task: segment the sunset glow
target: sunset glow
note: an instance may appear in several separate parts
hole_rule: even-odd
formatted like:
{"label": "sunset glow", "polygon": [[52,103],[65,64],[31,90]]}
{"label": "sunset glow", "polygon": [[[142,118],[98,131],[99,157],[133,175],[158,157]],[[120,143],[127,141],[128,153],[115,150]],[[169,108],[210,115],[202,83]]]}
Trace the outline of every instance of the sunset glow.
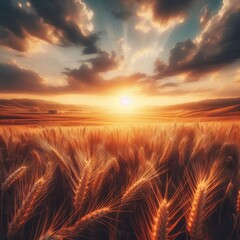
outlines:
{"label": "sunset glow", "polygon": [[[239,96],[239,59],[238,48],[239,42],[237,28],[239,24],[239,0],[217,0],[204,2],[191,0],[184,0],[182,4],[173,5],[164,0],[140,1],[134,0],[130,1],[116,0],[106,1],[102,4],[93,0],[57,0],[50,1],[27,0],[1,0],[0,7],[7,19],[12,19],[13,25],[6,24],[8,20],[0,20],[0,43],[0,91],[2,98],[24,98],[29,95],[33,98],[51,100],[62,103],[111,107],[111,102],[120,101],[121,106],[127,108],[133,108],[149,105],[167,105],[218,98],[233,98]],[[127,92],[122,94],[130,98],[121,100],[115,100],[115,96],[120,92]],[[132,98],[132,90],[137,97]],[[49,6],[46,11],[45,4]],[[232,29],[229,33],[226,29]]]}
{"label": "sunset glow", "polygon": [[121,105],[127,107],[131,106],[133,103],[133,99],[131,97],[127,96],[123,96],[119,98],[121,99],[119,100]]}

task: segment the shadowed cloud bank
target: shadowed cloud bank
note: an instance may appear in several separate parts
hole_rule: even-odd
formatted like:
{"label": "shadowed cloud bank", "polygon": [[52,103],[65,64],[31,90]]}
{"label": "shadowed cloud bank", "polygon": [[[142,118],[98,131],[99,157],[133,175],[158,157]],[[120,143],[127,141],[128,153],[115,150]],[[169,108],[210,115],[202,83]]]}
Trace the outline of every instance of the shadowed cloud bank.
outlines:
{"label": "shadowed cloud bank", "polygon": [[173,76],[181,74],[186,74],[186,81],[195,81],[199,79],[199,77],[208,73],[217,71],[225,66],[230,64],[240,59],[240,33],[239,29],[240,23],[240,2],[236,0],[231,1],[224,1],[223,5],[217,15],[213,16],[203,30],[194,41],[189,39],[185,41],[177,43],[175,47],[170,50],[169,62],[166,65],[161,59],[157,60],[155,64],[156,78],[163,78],[169,76]]}
{"label": "shadowed cloud bank", "polygon": [[93,14],[82,1],[68,0],[54,0],[50,1],[46,0],[30,0],[28,6],[24,7],[19,7],[16,2],[8,0],[1,0],[0,5],[0,44],[22,52],[27,51],[32,41],[32,45],[37,40],[45,41],[55,45],[68,46],[75,45],[84,47],[83,51],[85,54],[97,52],[96,41],[98,36],[91,34],[93,26],[91,22],[92,16]]}

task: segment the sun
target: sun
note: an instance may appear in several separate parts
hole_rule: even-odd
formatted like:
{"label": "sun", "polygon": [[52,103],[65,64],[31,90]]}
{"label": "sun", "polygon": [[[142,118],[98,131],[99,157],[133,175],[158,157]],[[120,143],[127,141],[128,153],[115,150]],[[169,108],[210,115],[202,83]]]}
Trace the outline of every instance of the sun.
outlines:
{"label": "sun", "polygon": [[132,92],[128,91],[126,92],[116,92],[116,94],[111,97],[113,98],[109,98],[108,104],[108,108],[110,112],[118,114],[134,114],[139,112],[140,106],[140,100],[139,96]]}
{"label": "sun", "polygon": [[115,96],[115,103],[116,104],[112,103],[112,110],[117,113],[126,113],[131,114],[136,112],[138,108],[137,99],[135,95],[131,94],[132,95],[128,94],[124,93],[125,94],[120,94]]}
{"label": "sun", "polygon": [[133,101],[132,97],[128,96],[121,96],[119,100],[120,105],[123,107],[128,107],[132,105],[133,105]]}

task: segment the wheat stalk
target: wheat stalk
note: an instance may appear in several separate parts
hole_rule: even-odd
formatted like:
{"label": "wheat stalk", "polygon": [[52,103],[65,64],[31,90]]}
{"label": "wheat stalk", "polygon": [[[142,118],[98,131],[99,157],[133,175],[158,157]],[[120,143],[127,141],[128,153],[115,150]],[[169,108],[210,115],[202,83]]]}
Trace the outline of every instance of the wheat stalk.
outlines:
{"label": "wheat stalk", "polygon": [[24,176],[27,170],[27,167],[25,166],[21,166],[23,167],[20,167],[7,177],[7,179],[3,182],[2,186],[2,190],[3,192],[5,191],[18,180],[23,176]]}
{"label": "wheat stalk", "polygon": [[225,193],[225,197],[226,196],[230,195],[234,188],[234,186],[232,182],[233,181],[230,181],[227,186]]}
{"label": "wheat stalk", "polygon": [[6,175],[7,175],[4,162],[3,157],[1,151],[0,152],[0,182],[2,182],[6,179]]}
{"label": "wheat stalk", "polygon": [[69,166],[66,161],[55,148],[48,143],[44,141],[41,141],[40,144],[41,147],[46,151],[50,153],[55,157],[54,160],[56,160],[56,161],[60,167],[62,171],[70,172],[68,171],[70,171]]}
{"label": "wheat stalk", "polygon": [[46,192],[46,187],[45,189],[46,181],[47,181],[45,178],[41,177],[41,178],[37,180],[23,201],[21,206],[18,210],[9,224],[8,232],[8,236],[11,236],[15,234],[26,222],[31,216],[32,215],[39,204],[42,197]]}
{"label": "wheat stalk", "polygon": [[55,158],[57,161],[62,170],[65,171],[69,172],[69,167],[65,160],[63,158],[55,148],[51,147],[51,153],[57,158]]}
{"label": "wheat stalk", "polygon": [[165,163],[169,155],[172,148],[173,142],[174,141],[170,140],[167,145],[166,145],[164,150],[160,159],[160,163]]}

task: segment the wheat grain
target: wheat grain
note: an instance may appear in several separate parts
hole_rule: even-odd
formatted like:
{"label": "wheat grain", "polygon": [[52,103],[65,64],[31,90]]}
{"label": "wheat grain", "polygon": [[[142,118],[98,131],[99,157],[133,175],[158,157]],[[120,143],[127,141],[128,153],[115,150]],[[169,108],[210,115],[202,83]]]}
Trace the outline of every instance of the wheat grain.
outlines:
{"label": "wheat grain", "polygon": [[88,163],[83,172],[83,175],[78,184],[74,192],[74,196],[73,203],[76,210],[82,209],[81,208],[87,196],[87,192],[90,178],[90,163],[89,165]]}
{"label": "wheat grain", "polygon": [[90,224],[97,221],[108,214],[112,212],[112,209],[109,207],[101,207],[103,208],[99,208],[85,215],[75,222],[72,226],[63,228],[58,231],[57,230],[57,235],[64,236],[74,236],[78,235],[78,233],[84,229]]}
{"label": "wheat grain", "polygon": [[5,191],[18,180],[23,176],[24,176],[27,170],[27,167],[25,166],[21,166],[23,167],[20,167],[7,177],[7,179],[3,182],[2,186],[2,190],[3,192]]}
{"label": "wheat grain", "polygon": [[168,231],[169,217],[168,202],[164,199],[163,199],[158,208],[156,216],[154,220],[152,234],[152,240],[156,240],[160,239],[163,240],[167,240],[168,238]]}
{"label": "wheat grain", "polygon": [[194,198],[192,204],[190,213],[187,220],[187,229],[190,234],[191,238],[194,240],[199,240],[203,239],[203,234],[202,230],[203,222],[203,218],[205,209],[204,209],[206,194],[205,189],[206,187],[204,182],[198,184],[196,191],[194,194]]}

